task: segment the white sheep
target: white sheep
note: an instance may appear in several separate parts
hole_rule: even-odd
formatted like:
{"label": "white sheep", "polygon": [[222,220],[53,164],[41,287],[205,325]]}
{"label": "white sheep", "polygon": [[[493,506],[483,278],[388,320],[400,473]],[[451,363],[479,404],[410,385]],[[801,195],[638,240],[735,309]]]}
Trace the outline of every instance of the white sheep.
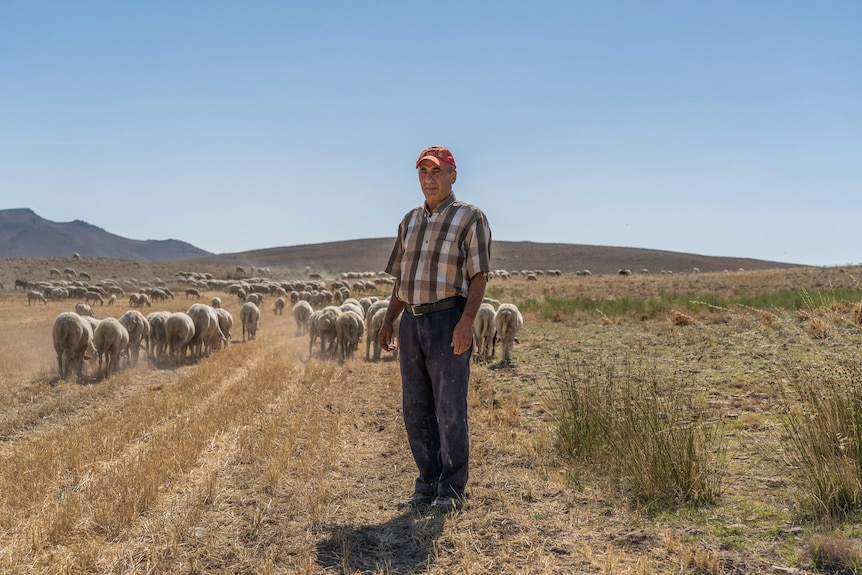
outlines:
{"label": "white sheep", "polygon": [[336,319],[336,333],[337,345],[341,355],[341,359],[344,360],[353,356],[365,331],[365,325],[360,314],[353,310],[346,310]]}
{"label": "white sheep", "polygon": [[521,313],[515,304],[505,303],[500,305],[495,317],[495,325],[498,339],[500,340],[502,348],[502,362],[508,364],[512,362],[512,349],[518,332],[523,324],[523,318]]}
{"label": "white sheep", "polygon": [[73,312],[65,312],[58,315],[54,323],[52,332],[54,349],[57,357],[59,377],[66,381],[74,372],[79,382],[82,377],[84,360],[90,359],[96,355],[96,351],[93,341],[93,330],[90,323],[86,321],[79,315]]}
{"label": "white sheep", "polygon": [[165,323],[170,314],[168,311],[156,311],[145,316],[150,326],[147,344],[148,356],[151,362],[155,364],[163,360],[167,344],[165,332]]}
{"label": "white sheep", "polygon": [[275,300],[274,307],[274,313],[277,315],[283,315],[284,310],[285,306],[285,300],[283,297],[279,297]]}
{"label": "white sheep", "polygon": [[[116,318],[108,317],[100,321],[94,333],[94,344],[98,357],[98,372],[100,376],[107,376],[118,370],[120,355],[127,349],[129,342],[129,334],[125,327]],[[104,356],[104,373],[102,370]]]}
{"label": "white sheep", "polygon": [[191,339],[194,337],[195,327],[193,320],[186,313],[180,312],[174,312],[169,315],[165,321],[165,341],[169,352],[170,358],[178,366],[182,364]]}
{"label": "white sheep", "polygon": [[366,314],[365,309],[361,305],[359,301],[353,298],[349,298],[337,307],[343,312],[349,311],[353,311],[358,314],[360,318],[364,321]]}
{"label": "white sheep", "polygon": [[218,316],[214,308],[203,304],[193,304],[186,313],[192,318],[195,328],[195,334],[189,344],[193,360],[198,360],[202,357],[208,355],[215,346],[226,340],[226,338],[219,328],[219,323]]}
{"label": "white sheep", "polygon": [[296,333],[297,336],[301,336],[305,334],[308,329],[309,319],[314,310],[309,302],[302,300],[298,300],[293,307],[293,314],[297,328]]}
{"label": "white sheep", "polygon": [[240,319],[242,326],[243,341],[255,339],[259,324],[260,315],[260,311],[257,305],[253,302],[247,300],[242,306],[240,310]]}
{"label": "white sheep", "polygon": [[475,360],[482,361],[489,359],[493,354],[493,344],[496,333],[495,319],[496,313],[492,304],[488,303],[482,303],[473,322],[473,329],[475,350]]}
{"label": "white sheep", "polygon": [[[376,361],[380,359],[381,353],[381,349],[379,341],[379,332],[387,310],[385,306],[375,310],[368,325],[368,334],[367,336],[369,343],[373,345],[374,349],[373,359]],[[400,327],[400,322],[404,312],[401,312],[393,321],[392,343],[397,340]],[[396,346],[395,353],[395,357],[398,358],[398,351]]]}
{"label": "white sheep", "polygon": [[214,348],[219,349],[224,345],[227,345],[227,343],[232,337],[232,329],[234,321],[232,315],[225,309],[220,307],[218,308],[214,308],[218,316],[219,328],[226,339],[223,341],[219,340]]}
{"label": "white sheep", "polygon": [[27,294],[27,298],[28,306],[32,305],[32,301],[41,302],[47,305],[47,301],[45,297],[41,293],[37,291],[29,291]]}
{"label": "white sheep", "polygon": [[75,308],[75,312],[82,316],[96,317],[94,312],[91,306],[87,304],[82,302],[77,302]]}
{"label": "white sheep", "polygon": [[388,306],[389,302],[388,298],[370,303],[369,307],[367,308],[365,318],[367,338],[366,339],[366,360],[370,359],[370,349],[373,344],[375,348],[375,359],[379,359],[380,353],[378,337],[378,333],[382,322],[382,317],[374,326],[374,317],[380,309],[385,310]]}
{"label": "white sheep", "polygon": [[104,305],[104,299],[101,294],[95,291],[86,291],[83,297],[85,303],[89,304],[92,302],[93,306],[97,300],[100,305]]}
{"label": "white sheep", "polygon": [[310,338],[309,355],[310,356],[316,339],[319,338],[321,346],[321,353],[326,353],[327,349],[330,353],[334,352],[336,337],[336,322],[339,316],[343,313],[338,307],[332,306],[326,306],[325,308],[315,311],[309,319],[309,334]]}
{"label": "white sheep", "polygon": [[129,310],[120,317],[119,321],[127,330],[129,339],[128,344],[128,349],[129,361],[132,366],[136,366],[138,362],[142,342],[146,345],[149,340],[150,324],[140,311],[134,310]]}

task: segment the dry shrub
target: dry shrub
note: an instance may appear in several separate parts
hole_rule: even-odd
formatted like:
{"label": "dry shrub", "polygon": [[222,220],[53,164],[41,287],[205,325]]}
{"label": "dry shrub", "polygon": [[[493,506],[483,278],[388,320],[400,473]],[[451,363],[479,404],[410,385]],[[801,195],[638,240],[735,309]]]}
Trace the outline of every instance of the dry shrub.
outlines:
{"label": "dry shrub", "polygon": [[811,321],[809,325],[809,329],[811,336],[817,339],[824,339],[827,337],[829,325],[827,321],[823,319],[815,317]]}
{"label": "dry shrub", "polygon": [[806,310],[800,309],[796,311],[796,318],[800,321],[808,321],[812,316],[810,312]]}
{"label": "dry shrub", "polygon": [[832,312],[841,313],[849,313],[854,305],[850,302],[846,301],[834,301],[830,304],[829,308]]}
{"label": "dry shrub", "polygon": [[856,325],[862,326],[862,303],[857,303],[852,309],[850,313],[852,321]]}
{"label": "dry shrub", "polygon": [[806,552],[815,568],[829,573],[854,574],[862,572],[862,546],[857,540],[832,536],[816,536],[809,539]]}
{"label": "dry shrub", "polygon": [[695,321],[692,317],[678,311],[674,311],[671,318],[671,322],[675,325],[679,326],[690,325]]}
{"label": "dry shrub", "polygon": [[772,326],[777,317],[774,313],[764,310],[760,310],[759,314],[761,322],[766,326]]}

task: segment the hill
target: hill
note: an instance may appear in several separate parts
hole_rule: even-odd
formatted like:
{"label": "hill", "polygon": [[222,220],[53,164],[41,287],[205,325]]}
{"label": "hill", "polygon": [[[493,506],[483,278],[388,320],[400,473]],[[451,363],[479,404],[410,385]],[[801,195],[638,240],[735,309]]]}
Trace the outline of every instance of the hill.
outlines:
{"label": "hill", "polygon": [[[643,269],[656,273],[663,271],[684,272],[697,268],[704,273],[743,269],[752,270],[800,267],[796,264],[735,257],[717,257],[649,249],[553,243],[494,241],[492,248],[492,268],[511,270],[559,270],[564,273],[572,273],[578,270],[589,270],[594,274],[616,274],[619,269],[629,269],[636,273]],[[229,254],[222,254],[189,260],[188,267],[221,265],[262,266],[300,270],[307,268],[327,276],[343,271],[379,271],[386,265],[395,238],[376,238],[272,248]]]}
{"label": "hill", "polygon": [[54,222],[41,217],[27,208],[0,210],[0,258],[67,257],[75,253],[85,257],[98,257],[135,260],[174,261],[210,255],[210,253],[185,242],[173,239],[163,240],[133,240],[110,233],[100,228],[79,220],[63,223]]}

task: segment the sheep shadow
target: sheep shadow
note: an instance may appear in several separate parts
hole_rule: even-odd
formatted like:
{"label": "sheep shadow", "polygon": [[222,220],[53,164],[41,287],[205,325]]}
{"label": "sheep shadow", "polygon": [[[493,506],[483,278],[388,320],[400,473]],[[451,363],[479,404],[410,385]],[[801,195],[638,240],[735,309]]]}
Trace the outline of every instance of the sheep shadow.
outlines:
{"label": "sheep shadow", "polygon": [[383,572],[395,575],[405,575],[425,572],[433,561],[435,543],[442,533],[446,518],[439,514],[421,515],[417,513],[408,512],[382,524],[354,526],[348,525],[330,526],[330,536],[317,545],[317,563],[329,573],[330,569],[346,573],[370,573]]}

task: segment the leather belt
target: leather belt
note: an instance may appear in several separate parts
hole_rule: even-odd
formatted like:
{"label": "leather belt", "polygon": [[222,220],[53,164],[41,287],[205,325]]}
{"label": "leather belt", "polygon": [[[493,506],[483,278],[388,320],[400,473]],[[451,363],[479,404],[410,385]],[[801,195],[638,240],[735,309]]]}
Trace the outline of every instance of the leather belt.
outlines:
{"label": "leather belt", "polygon": [[420,316],[426,314],[451,309],[466,304],[466,299],[460,296],[453,296],[430,303],[415,305],[405,304],[405,308],[412,314],[415,316]]}

